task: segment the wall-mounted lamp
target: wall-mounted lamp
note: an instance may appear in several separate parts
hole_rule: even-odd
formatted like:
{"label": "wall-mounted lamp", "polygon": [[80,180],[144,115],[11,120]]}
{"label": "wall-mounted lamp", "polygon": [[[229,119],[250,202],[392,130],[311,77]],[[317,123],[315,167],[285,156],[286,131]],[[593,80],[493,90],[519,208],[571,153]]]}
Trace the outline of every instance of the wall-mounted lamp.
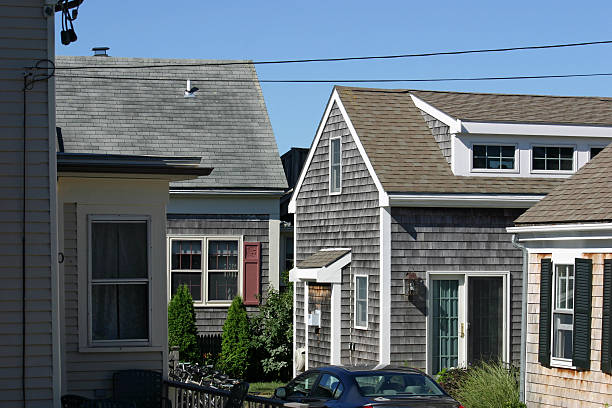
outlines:
{"label": "wall-mounted lamp", "polygon": [[419,287],[422,283],[422,279],[418,277],[416,273],[410,272],[405,275],[404,281],[404,295],[409,298],[412,299],[417,292]]}

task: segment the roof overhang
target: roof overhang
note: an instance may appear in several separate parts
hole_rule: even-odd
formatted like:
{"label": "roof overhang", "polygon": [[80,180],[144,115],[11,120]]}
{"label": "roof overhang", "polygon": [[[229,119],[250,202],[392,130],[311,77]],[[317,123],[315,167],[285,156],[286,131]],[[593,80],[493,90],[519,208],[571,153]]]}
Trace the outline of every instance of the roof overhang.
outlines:
{"label": "roof overhang", "polygon": [[154,178],[164,179],[172,181],[186,180],[209,175],[214,169],[200,166],[201,157],[176,157],[117,155],[82,153],[57,153],[57,171],[60,176],[87,177],[125,177]]}
{"label": "roof overhang", "polygon": [[410,193],[389,193],[389,201],[391,206],[400,207],[453,207],[508,208],[529,208],[541,200],[546,195],[529,195],[497,194],[432,194]]}
{"label": "roof overhang", "polygon": [[612,223],[608,222],[596,223],[549,224],[525,226],[507,227],[506,229],[508,233],[516,234],[518,241],[530,249],[565,248],[582,248],[587,249],[600,248],[612,248]]}
{"label": "roof overhang", "polygon": [[[289,273],[289,282],[303,282],[305,281],[320,283],[342,283],[342,276],[341,272],[343,268],[351,262],[351,253],[349,249],[345,254],[340,256],[332,262],[327,265],[321,266],[319,267],[305,268],[294,267]],[[332,251],[338,249],[324,249],[318,252],[327,251]]]}
{"label": "roof overhang", "polygon": [[252,189],[229,188],[225,189],[213,188],[198,188],[200,189],[190,188],[185,189],[179,188],[174,188],[170,187],[170,195],[185,196],[197,196],[220,197],[244,196],[253,197],[279,198],[284,194],[284,190],[280,189]]}

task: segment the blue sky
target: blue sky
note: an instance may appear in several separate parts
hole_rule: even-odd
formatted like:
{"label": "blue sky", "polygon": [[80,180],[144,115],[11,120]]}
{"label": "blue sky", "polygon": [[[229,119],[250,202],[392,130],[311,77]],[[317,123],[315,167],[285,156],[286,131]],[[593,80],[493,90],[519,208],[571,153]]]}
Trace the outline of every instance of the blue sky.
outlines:
{"label": "blue sky", "polygon": [[[138,57],[267,60],[398,54],[608,40],[612,40],[612,2],[608,1],[426,1],[272,1],[239,1],[228,2],[185,0],[167,2],[126,0],[85,0],[74,23],[79,40],[67,47],[57,40],[57,55],[91,55],[91,47],[109,46],[111,56]],[[564,49],[392,60],[257,66],[259,79],[361,79],[502,76],[612,72],[612,44]],[[261,84],[281,155],[292,146],[309,147],[333,86],[329,84]],[[356,86],[486,92],[612,96],[612,77],[548,79],[505,81],[381,84],[361,84]]]}

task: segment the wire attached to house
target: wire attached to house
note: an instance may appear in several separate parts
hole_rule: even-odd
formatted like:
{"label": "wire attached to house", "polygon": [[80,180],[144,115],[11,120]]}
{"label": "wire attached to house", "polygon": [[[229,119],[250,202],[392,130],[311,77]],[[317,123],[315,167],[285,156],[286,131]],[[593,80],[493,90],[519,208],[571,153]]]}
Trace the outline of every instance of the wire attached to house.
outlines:
{"label": "wire attached to house", "polygon": [[[140,69],[164,67],[190,67],[213,66],[242,65],[261,65],[282,64],[305,63],[336,62],[391,59],[400,59],[420,57],[443,56],[488,53],[496,53],[518,51],[548,49],[589,46],[592,45],[599,45],[612,44],[612,40],[606,40],[602,41],[597,41],[528,46],[480,49],[448,51],[390,55],[323,58],[316,58],[285,60],[238,61],[225,61],[196,63],[174,64],[158,64],[106,67],[104,68],[113,69]],[[97,68],[101,67],[94,65],[92,66],[84,66],[58,67],[58,69],[65,70],[75,70]]]}

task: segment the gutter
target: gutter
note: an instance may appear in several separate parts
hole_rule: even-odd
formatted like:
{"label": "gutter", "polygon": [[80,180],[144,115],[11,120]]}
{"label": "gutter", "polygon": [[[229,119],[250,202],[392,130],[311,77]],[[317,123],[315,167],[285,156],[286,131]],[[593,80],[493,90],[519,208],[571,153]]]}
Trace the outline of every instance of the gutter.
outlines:
{"label": "gutter", "polygon": [[519,392],[520,401],[524,403],[526,399],[525,395],[526,381],[526,349],[527,327],[527,303],[528,281],[528,253],[526,247],[520,244],[516,234],[512,234],[512,245],[516,248],[521,250],[523,254],[522,294],[521,305],[521,337],[520,360]]}

